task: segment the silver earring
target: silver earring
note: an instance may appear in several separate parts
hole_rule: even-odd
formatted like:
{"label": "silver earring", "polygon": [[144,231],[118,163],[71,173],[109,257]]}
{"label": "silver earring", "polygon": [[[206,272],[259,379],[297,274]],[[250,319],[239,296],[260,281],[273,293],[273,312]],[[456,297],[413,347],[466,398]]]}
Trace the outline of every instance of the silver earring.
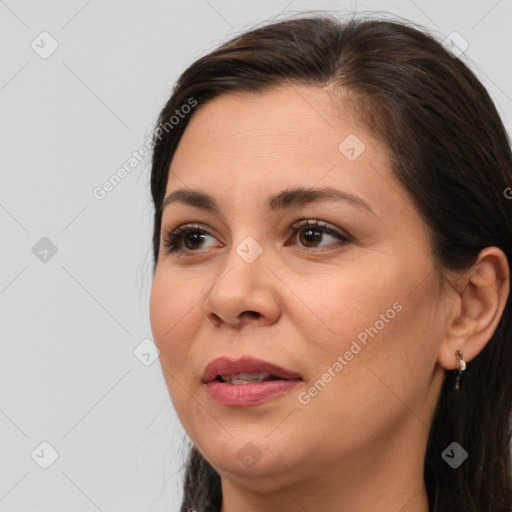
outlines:
{"label": "silver earring", "polygon": [[458,365],[454,388],[457,390],[460,388],[460,380],[462,372],[466,370],[466,363],[463,358],[462,352],[460,350],[457,350],[457,357]]}

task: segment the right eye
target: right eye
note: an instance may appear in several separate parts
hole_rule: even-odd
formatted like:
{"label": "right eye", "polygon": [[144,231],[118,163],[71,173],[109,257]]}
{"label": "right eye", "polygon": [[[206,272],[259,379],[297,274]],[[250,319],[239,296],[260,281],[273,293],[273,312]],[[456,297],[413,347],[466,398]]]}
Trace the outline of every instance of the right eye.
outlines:
{"label": "right eye", "polygon": [[198,225],[184,225],[165,233],[163,237],[162,244],[169,253],[174,252],[186,253],[195,252],[201,249],[212,247],[215,245],[214,244],[204,245],[208,238],[209,237],[216,241],[216,238],[207,231]]}

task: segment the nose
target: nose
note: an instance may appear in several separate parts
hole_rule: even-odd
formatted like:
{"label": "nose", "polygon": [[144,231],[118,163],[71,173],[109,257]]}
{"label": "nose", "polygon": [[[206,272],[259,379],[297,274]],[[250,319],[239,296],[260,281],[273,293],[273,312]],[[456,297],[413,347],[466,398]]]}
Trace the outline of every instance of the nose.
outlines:
{"label": "nose", "polygon": [[205,299],[203,306],[204,313],[207,320],[216,327],[225,326],[240,328],[244,325],[250,324],[264,326],[277,322],[281,314],[281,306],[278,297],[278,291],[275,286],[276,281],[273,273],[268,269],[261,255],[255,262],[249,263],[243,261],[236,253],[233,258],[229,258],[229,264],[224,267],[224,271],[215,281]]}

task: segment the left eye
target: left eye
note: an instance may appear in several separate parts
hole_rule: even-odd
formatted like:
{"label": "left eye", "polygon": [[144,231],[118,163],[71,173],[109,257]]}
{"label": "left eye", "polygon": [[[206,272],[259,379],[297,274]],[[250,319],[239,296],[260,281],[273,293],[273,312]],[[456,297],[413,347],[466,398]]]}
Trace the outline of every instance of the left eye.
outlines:
{"label": "left eye", "polygon": [[[290,229],[294,235],[294,239],[298,239],[301,245],[307,248],[321,247],[324,245],[329,245],[329,237],[334,244],[343,245],[351,242],[348,238],[334,229],[327,226],[327,224],[319,221],[311,221],[305,220],[293,225]],[[327,244],[322,244],[322,242],[326,242],[327,237]]]}

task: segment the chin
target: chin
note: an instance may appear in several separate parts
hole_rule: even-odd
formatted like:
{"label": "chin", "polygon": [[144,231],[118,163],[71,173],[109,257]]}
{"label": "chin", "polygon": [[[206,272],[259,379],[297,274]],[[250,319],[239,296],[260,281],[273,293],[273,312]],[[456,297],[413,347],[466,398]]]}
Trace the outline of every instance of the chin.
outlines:
{"label": "chin", "polygon": [[274,432],[269,437],[267,429],[258,428],[244,435],[238,433],[228,440],[225,436],[222,441],[213,441],[214,445],[203,442],[202,445],[207,451],[209,463],[221,474],[233,474],[255,478],[262,477],[264,486],[270,475],[276,475],[284,472],[288,472],[299,464],[297,451],[293,448],[297,444],[289,437],[282,438]]}

